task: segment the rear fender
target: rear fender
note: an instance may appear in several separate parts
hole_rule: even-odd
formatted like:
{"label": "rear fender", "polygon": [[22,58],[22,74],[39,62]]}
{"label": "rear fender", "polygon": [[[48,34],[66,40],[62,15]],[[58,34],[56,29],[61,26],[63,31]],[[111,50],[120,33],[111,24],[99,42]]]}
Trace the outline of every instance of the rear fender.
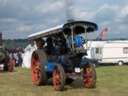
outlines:
{"label": "rear fender", "polygon": [[82,67],[86,66],[86,65],[91,64],[94,65],[92,64],[97,64],[97,61],[95,60],[90,59],[86,58],[83,58],[81,62]]}

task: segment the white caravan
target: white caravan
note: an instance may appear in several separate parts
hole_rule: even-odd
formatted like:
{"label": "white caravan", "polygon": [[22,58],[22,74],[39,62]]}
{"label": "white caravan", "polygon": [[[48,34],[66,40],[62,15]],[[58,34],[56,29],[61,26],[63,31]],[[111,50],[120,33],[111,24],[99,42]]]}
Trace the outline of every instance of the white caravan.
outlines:
{"label": "white caravan", "polygon": [[95,60],[99,60],[97,61],[102,64],[103,63],[112,63],[116,64],[115,63],[119,65],[123,65],[121,64],[126,63],[128,62],[128,41],[120,41],[122,40],[118,41],[117,40],[115,41],[88,41],[87,45],[85,47],[87,50],[87,54],[89,54],[85,57],[90,58]]}

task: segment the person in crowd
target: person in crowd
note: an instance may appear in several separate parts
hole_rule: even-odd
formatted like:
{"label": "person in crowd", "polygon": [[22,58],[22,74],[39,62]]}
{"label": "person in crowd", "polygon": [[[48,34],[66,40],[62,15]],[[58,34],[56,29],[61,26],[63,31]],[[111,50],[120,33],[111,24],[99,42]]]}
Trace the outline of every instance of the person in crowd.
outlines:
{"label": "person in crowd", "polygon": [[22,66],[22,63],[23,61],[21,52],[19,52],[17,53],[18,59],[18,66]]}

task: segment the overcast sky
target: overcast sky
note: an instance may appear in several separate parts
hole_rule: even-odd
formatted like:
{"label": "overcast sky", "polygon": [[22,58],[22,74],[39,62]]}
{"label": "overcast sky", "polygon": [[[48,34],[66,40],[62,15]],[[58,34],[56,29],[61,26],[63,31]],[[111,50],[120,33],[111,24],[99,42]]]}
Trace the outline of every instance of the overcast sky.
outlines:
{"label": "overcast sky", "polygon": [[[65,0],[0,0],[0,32],[3,32],[3,35],[4,39],[22,38],[26,38],[29,34],[43,30],[47,28],[53,27],[59,24],[62,24],[67,20]],[[97,23],[99,26],[99,30],[96,32],[99,33],[103,27],[109,27],[108,38],[117,38],[121,37],[124,38],[128,38],[128,0],[71,0],[69,10],[69,12],[72,18],[82,20],[88,20]]]}

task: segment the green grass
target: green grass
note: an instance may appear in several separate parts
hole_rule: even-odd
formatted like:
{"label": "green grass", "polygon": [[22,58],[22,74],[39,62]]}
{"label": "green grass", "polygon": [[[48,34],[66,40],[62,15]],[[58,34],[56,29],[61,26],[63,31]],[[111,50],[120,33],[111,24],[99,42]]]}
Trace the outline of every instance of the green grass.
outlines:
{"label": "green grass", "polygon": [[99,67],[96,69],[97,73],[97,84],[96,88],[92,89],[88,89],[80,87],[72,86],[65,86],[66,88],[66,90],[62,92],[58,92],[53,90],[52,86],[48,85],[49,86],[36,86],[32,85],[31,78],[30,70],[28,69],[17,68],[15,71],[15,72],[10,73],[6,72],[4,73],[0,73],[0,96],[128,96],[128,66],[108,66],[104,67]]}

